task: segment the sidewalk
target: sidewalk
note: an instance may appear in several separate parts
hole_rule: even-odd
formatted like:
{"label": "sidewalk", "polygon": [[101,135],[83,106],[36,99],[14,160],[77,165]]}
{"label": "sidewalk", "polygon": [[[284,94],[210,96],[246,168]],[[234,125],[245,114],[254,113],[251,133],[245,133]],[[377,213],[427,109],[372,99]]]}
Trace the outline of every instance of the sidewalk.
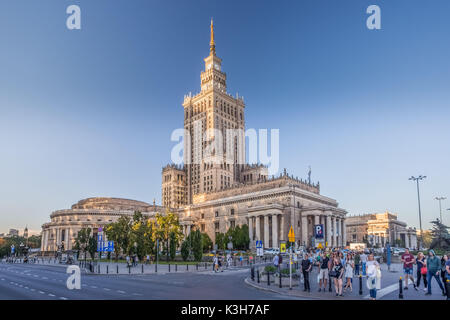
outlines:
{"label": "sidewalk", "polygon": [[[270,284],[268,286],[267,275],[260,276],[260,280],[258,284],[255,267],[255,278],[253,281],[250,275],[244,280],[246,284],[255,288],[272,292],[283,295],[316,300],[316,299],[325,300],[365,300],[369,299],[369,290],[366,284],[366,277],[361,277],[362,283],[362,294],[359,294],[359,276],[353,276],[353,291],[348,290],[344,292],[342,297],[337,297],[335,291],[333,282],[331,286],[332,292],[329,292],[329,285],[327,282],[327,287],[325,291],[318,292],[319,286],[317,281],[318,273],[318,268],[314,267],[313,271],[310,274],[310,282],[311,292],[303,292],[304,284],[299,280],[292,280],[293,287],[291,291],[289,288],[289,278],[282,278],[282,288],[279,287],[279,277],[269,276]],[[403,279],[401,264],[392,265],[389,272],[386,264],[382,264],[382,269],[381,288],[377,293],[377,300],[401,300],[399,297],[399,283],[400,275]],[[432,296],[426,296],[422,286],[418,291],[414,290],[412,285],[409,280],[409,290],[403,290],[403,300],[444,300],[447,298],[442,295],[437,283],[433,280],[432,287]],[[293,269],[293,273],[298,270]]]}

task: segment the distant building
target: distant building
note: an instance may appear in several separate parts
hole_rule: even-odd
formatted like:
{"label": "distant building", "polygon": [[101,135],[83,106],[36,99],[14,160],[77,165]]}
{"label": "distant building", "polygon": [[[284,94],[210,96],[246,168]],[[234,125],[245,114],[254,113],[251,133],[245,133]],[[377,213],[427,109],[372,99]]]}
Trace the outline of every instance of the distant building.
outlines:
{"label": "distant building", "polygon": [[24,230],[23,237],[27,239],[28,237],[28,230],[27,225]]}
{"label": "distant building", "polygon": [[19,236],[19,230],[15,229],[9,229],[9,231],[8,236],[10,237],[15,236]]}
{"label": "distant building", "polygon": [[417,248],[417,233],[415,228],[407,227],[406,223],[398,220],[397,215],[387,211],[383,213],[365,214],[364,215],[348,216],[346,220],[347,238],[350,243],[360,243],[365,241],[374,246],[385,246],[388,241],[393,246],[400,241],[405,247],[412,248]]}

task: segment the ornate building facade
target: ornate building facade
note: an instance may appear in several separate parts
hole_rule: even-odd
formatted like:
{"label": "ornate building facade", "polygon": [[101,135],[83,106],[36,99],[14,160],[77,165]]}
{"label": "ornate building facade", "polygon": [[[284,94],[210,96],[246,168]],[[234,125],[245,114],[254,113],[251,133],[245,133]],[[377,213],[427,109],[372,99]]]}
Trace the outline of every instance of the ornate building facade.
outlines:
{"label": "ornate building facade", "polygon": [[[188,94],[184,99],[183,103],[185,135],[189,135],[191,139],[184,139],[184,165],[168,165],[162,169],[162,207],[132,200],[109,198],[93,198],[82,200],[67,210],[54,211],[51,215],[51,222],[42,226],[43,232],[42,251],[47,252],[56,251],[59,245],[66,244],[65,249],[72,249],[73,240],[79,230],[84,227],[91,227],[96,233],[98,228],[116,220],[122,215],[132,215],[135,209],[150,217],[167,209],[178,214],[185,235],[189,234],[192,228],[197,228],[208,234],[213,241],[217,232],[224,232],[236,226],[248,225],[251,247],[255,247],[255,240],[262,240],[264,247],[279,247],[280,242],[288,240],[288,233],[291,225],[295,233],[295,241],[297,245],[309,246],[313,244],[314,225],[323,224],[325,239],[330,247],[344,246],[346,242],[346,211],[338,207],[337,201],[320,194],[320,185],[290,175],[285,171],[278,176],[269,177],[267,167],[257,164],[251,165],[245,163],[245,106],[243,98],[237,95],[234,97],[227,93],[227,76],[221,69],[222,61],[216,54],[213,24],[211,20],[210,55],[204,59],[206,69],[200,74],[201,90],[197,95]],[[203,141],[205,135],[214,145],[213,151],[209,150],[210,146]],[[228,129],[233,129],[234,133],[230,135]],[[224,138],[220,141],[219,136]]]}
{"label": "ornate building facade", "polygon": [[98,229],[118,220],[120,216],[125,215],[132,216],[135,211],[140,211],[151,219],[157,212],[164,212],[164,208],[139,201],[126,199],[97,197],[81,200],[75,204],[69,209],[57,210],[50,215],[51,221],[42,225],[41,253],[55,253],[62,245],[65,250],[72,250],[78,233],[83,228],[90,228],[96,237]]}
{"label": "ornate building facade", "polygon": [[412,248],[417,248],[417,236],[416,229],[408,227],[406,223],[398,220],[397,215],[387,211],[382,213],[367,214],[347,217],[346,225],[347,227],[348,241],[355,243],[362,243],[366,241],[375,246],[379,246],[384,247],[388,241],[392,245],[394,245],[400,241],[405,247]]}
{"label": "ornate building facade", "polygon": [[[252,247],[256,240],[262,240],[265,247],[278,247],[281,241],[287,241],[287,235],[291,225],[294,229],[297,244],[308,246],[312,244],[315,224],[323,224],[325,229],[325,238],[330,246],[341,246],[345,244],[345,221],[346,211],[339,208],[336,201],[320,194],[320,185],[296,178],[286,172],[276,177],[269,177],[267,167],[260,165],[250,165],[245,163],[245,104],[242,97],[230,95],[227,91],[227,76],[222,70],[222,61],[216,54],[213,24],[211,20],[210,55],[204,59],[206,69],[200,74],[201,90],[197,95],[188,94],[183,100],[185,135],[189,135],[190,139],[184,139],[184,166],[168,165],[162,169],[162,205],[179,213],[186,235],[194,226],[207,233],[214,242],[216,232],[224,232],[235,226],[248,224]],[[208,152],[209,145],[204,140],[204,136],[214,145],[213,152]],[[228,129],[234,129],[234,135],[230,135]]]}

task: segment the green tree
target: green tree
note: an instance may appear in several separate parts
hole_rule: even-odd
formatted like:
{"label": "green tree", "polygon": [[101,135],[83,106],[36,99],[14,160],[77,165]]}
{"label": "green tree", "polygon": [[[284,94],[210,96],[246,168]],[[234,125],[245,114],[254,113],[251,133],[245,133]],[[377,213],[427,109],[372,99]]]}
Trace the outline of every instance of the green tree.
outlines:
{"label": "green tree", "polygon": [[195,230],[190,233],[192,250],[195,262],[196,261],[201,261],[203,256],[203,244],[202,235],[200,231],[199,230]]}
{"label": "green tree", "polygon": [[165,214],[157,213],[155,217],[156,218],[156,222],[154,226],[152,239],[154,241],[158,240],[163,243],[166,249],[165,251],[166,255],[167,261],[169,261],[169,248],[170,234],[173,233],[175,237],[175,241],[178,243],[183,237],[183,236],[177,215],[167,210]]}
{"label": "green tree", "polygon": [[219,232],[217,232],[215,238],[215,244],[217,245],[217,249],[220,250],[225,250],[227,241],[226,236],[226,234]]}
{"label": "green tree", "polygon": [[439,219],[430,222],[433,226],[431,230],[431,234],[432,240],[430,247],[430,248],[434,249],[438,249],[449,250],[450,248],[450,236],[448,231],[449,227],[448,227],[442,223],[441,223]]}
{"label": "green tree", "polygon": [[202,233],[202,237],[203,251],[206,252],[211,251],[213,247],[213,243],[211,239],[207,233]]}
{"label": "green tree", "polygon": [[191,250],[190,242],[191,238],[189,237],[188,237],[182,242],[181,249],[181,254],[183,261],[187,261],[189,258]]}
{"label": "green tree", "polygon": [[176,249],[178,246],[178,244],[175,233],[171,232],[170,235],[170,239],[169,246],[170,244],[169,252],[171,261],[172,260],[174,260],[176,256]]}
{"label": "green tree", "polygon": [[[86,262],[86,253],[89,252],[89,241],[91,232],[91,228],[82,228],[80,231],[79,230],[75,239],[74,249],[79,252],[81,251],[84,255],[84,259]],[[91,258],[93,257],[91,254]]]}

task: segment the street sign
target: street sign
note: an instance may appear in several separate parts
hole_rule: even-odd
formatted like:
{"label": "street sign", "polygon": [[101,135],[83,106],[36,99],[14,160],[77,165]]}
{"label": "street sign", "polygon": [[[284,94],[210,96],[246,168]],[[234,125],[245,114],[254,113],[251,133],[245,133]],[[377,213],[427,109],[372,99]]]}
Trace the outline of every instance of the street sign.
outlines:
{"label": "street sign", "polygon": [[294,231],[292,226],[291,225],[288,236],[289,240],[289,242],[295,242],[295,236]]}
{"label": "street sign", "polygon": [[233,249],[233,243],[231,242],[230,241],[227,245],[227,247],[229,250]]}
{"label": "street sign", "polygon": [[257,256],[264,256],[264,251],[262,247],[261,248],[257,248]]}
{"label": "street sign", "polygon": [[256,248],[263,248],[263,244],[262,240],[256,240]]}
{"label": "street sign", "polygon": [[286,243],[281,243],[280,246],[280,253],[286,253]]}
{"label": "street sign", "polygon": [[15,246],[13,245],[11,245],[11,253],[14,253],[15,251]]}
{"label": "street sign", "polygon": [[328,242],[325,242],[325,246],[328,247]]}
{"label": "street sign", "polygon": [[315,238],[318,239],[322,239],[324,238],[324,234],[323,230],[324,228],[323,224],[317,224],[319,225],[315,225]]}
{"label": "street sign", "polygon": [[319,242],[317,248],[322,249],[323,248],[322,243]]}

